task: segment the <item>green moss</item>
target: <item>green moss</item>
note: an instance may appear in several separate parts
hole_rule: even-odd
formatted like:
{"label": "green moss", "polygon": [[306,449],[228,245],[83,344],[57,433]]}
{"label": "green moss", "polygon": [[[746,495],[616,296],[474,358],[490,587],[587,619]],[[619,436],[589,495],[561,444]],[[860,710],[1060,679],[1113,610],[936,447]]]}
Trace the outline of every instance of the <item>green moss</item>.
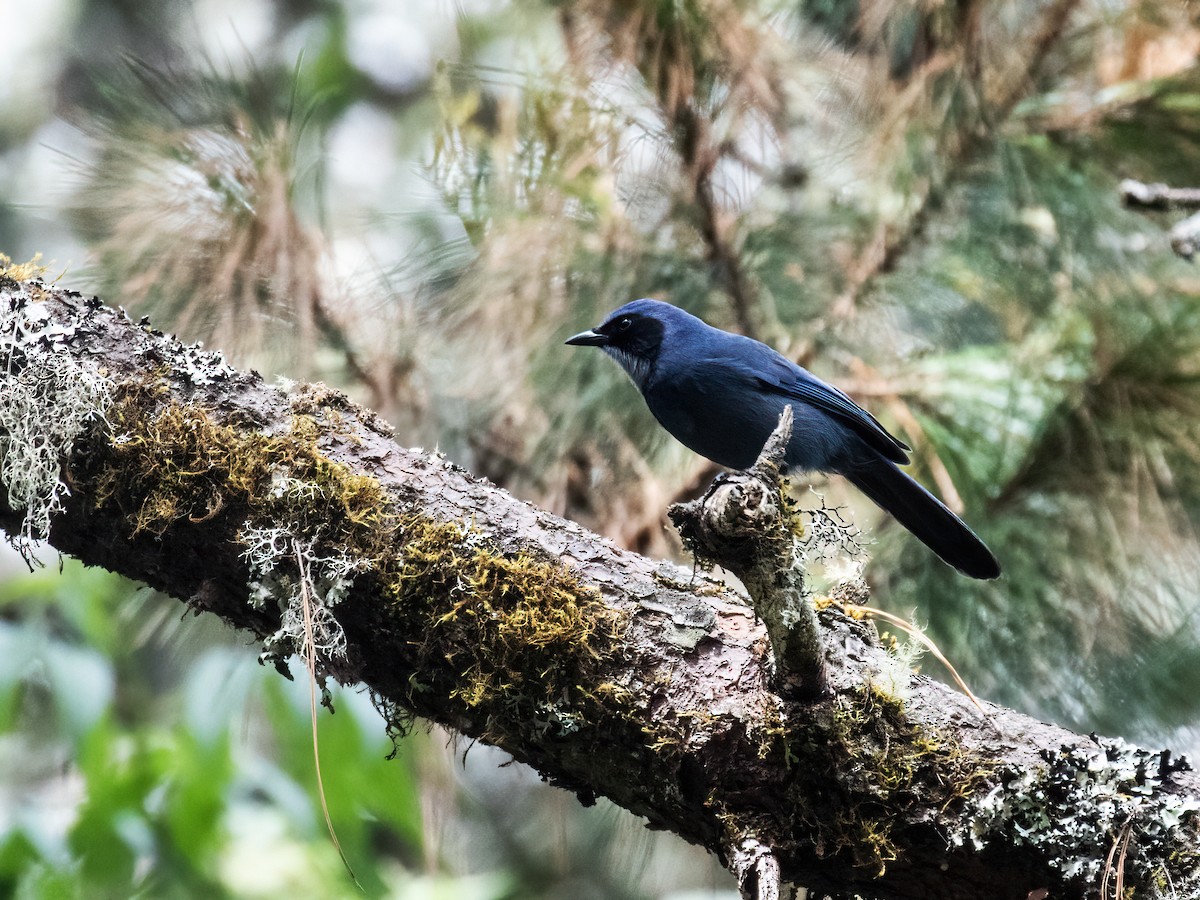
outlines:
{"label": "green moss", "polygon": [[30,260],[24,263],[16,263],[7,255],[0,252],[0,284],[8,283],[14,287],[22,283],[43,279],[48,270],[48,266],[42,265],[40,261],[42,256],[40,252],[34,255]]}
{"label": "green moss", "polygon": [[805,511],[797,500],[791,493],[790,481],[785,476],[780,476],[778,482],[778,489],[781,502],[781,518],[785,527],[795,539],[802,541],[808,536],[808,530],[805,520]]}
{"label": "green moss", "polygon": [[[84,462],[72,475],[86,484],[96,506],[117,506],[127,520],[130,537],[165,534],[178,525],[226,524],[244,535],[256,533],[258,553],[277,542],[262,535],[282,536],[281,551],[299,545],[313,560],[350,559],[356,588],[380,593],[388,602],[373,626],[400,647],[395,671],[408,673],[404,700],[419,708],[423,691],[433,690],[473,710],[557,734],[588,725],[590,710],[601,710],[622,689],[600,677],[601,663],[610,653],[625,622],[563,565],[532,552],[505,552],[467,527],[401,510],[376,479],[356,473],[323,455],[317,442],[324,432],[310,397],[304,412],[294,414],[288,434],[270,435],[218,422],[202,407],[172,401],[153,383],[124,388],[109,417],[112,438],[106,451]],[[296,584],[294,559],[256,559],[256,567],[275,595],[280,584]],[[270,642],[273,659],[296,650],[296,634],[282,632]],[[344,582],[315,599],[345,597],[350,589]],[[294,590],[284,601],[295,603],[301,592]]]}
{"label": "green moss", "polygon": [[[320,429],[310,416],[294,415],[290,434],[274,436],[218,423],[201,407],[167,401],[155,412],[149,410],[169,396],[164,381],[153,381],[124,386],[108,418],[112,438],[108,455],[90,475],[92,500],[98,508],[115,502],[130,519],[133,536],[146,532],[160,536],[181,519],[196,525],[226,514],[282,517],[302,530],[318,525],[345,539],[357,528],[377,526],[386,515],[387,501],[376,479],[352,473],[345,465],[329,460],[316,446]],[[280,488],[281,484],[308,484],[311,490],[300,492]]]}
{"label": "green moss", "polygon": [[838,696],[822,710],[808,709],[792,723],[781,715],[769,716],[758,736],[761,756],[765,759],[778,758],[793,774],[787,791],[797,809],[805,809],[804,840],[818,848],[819,855],[847,858],[855,867],[868,868],[882,876],[888,863],[896,859],[899,851],[892,837],[894,825],[909,813],[929,808],[942,809],[968,795],[986,783],[991,772],[986,763],[974,759],[953,740],[926,730],[908,718],[901,700],[876,685],[869,684]]}
{"label": "green moss", "polygon": [[547,726],[570,730],[573,719],[562,715],[584,693],[613,697],[616,685],[601,683],[586,689],[581,685],[596,682],[592,672],[619,635],[623,623],[592,590],[584,587],[574,574],[561,565],[524,553],[506,555],[458,524],[413,519],[403,523],[402,565],[384,575],[398,629],[425,637],[413,645],[412,667],[418,672],[448,668],[455,678],[449,694],[469,707],[521,704]]}

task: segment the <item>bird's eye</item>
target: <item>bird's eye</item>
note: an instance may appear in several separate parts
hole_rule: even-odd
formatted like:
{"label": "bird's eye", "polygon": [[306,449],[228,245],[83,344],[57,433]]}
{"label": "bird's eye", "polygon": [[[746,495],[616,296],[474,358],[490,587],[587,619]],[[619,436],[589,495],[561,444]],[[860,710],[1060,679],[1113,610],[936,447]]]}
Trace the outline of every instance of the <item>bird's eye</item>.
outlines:
{"label": "bird's eye", "polygon": [[616,322],[616,330],[619,332],[627,331],[632,326],[633,320],[629,317],[623,317]]}

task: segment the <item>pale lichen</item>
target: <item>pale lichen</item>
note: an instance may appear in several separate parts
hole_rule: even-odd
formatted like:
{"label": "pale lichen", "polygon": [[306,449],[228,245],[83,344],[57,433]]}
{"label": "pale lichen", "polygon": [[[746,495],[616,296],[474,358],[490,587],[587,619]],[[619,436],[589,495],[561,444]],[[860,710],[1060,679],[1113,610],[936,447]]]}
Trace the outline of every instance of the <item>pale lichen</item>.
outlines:
{"label": "pale lichen", "polygon": [[[321,552],[313,538],[297,536],[285,527],[267,527],[247,526],[238,536],[245,549],[242,555],[251,570],[250,603],[258,609],[273,601],[281,607],[280,629],[265,639],[262,660],[279,664],[294,652],[304,656],[311,640],[315,658],[322,669],[327,670],[346,660],[346,636],[332,609],[349,594],[357,576],[371,568],[369,562],[332,549]],[[314,486],[300,482],[298,488],[306,490]]]}
{"label": "pale lichen", "polygon": [[1132,835],[1123,864],[1128,882],[1135,872],[1144,892],[1137,896],[1168,897],[1170,893],[1156,893],[1156,871],[1139,871],[1141,859],[1172,860],[1176,891],[1182,876],[1192,887],[1200,883],[1200,850],[1197,845],[1200,800],[1167,791],[1164,786],[1174,772],[1191,770],[1186,758],[1140,749],[1121,740],[1091,736],[1092,745],[1066,746],[1043,755],[1046,764],[1035,769],[1009,773],[989,792],[971,800],[961,830],[949,836],[954,845],[970,844],[978,851],[999,842],[1039,848],[1049,865],[1069,881],[1097,885],[1103,877],[1104,867],[1123,829]]}
{"label": "pale lichen", "polygon": [[35,562],[33,543],[48,536],[52,518],[63,509],[63,499],[71,493],[62,476],[63,467],[81,437],[95,419],[103,419],[113,399],[108,379],[84,366],[67,348],[77,339],[76,326],[57,323],[37,297],[41,287],[35,283],[18,286],[0,295],[0,389],[5,401],[0,406],[0,481],[11,509],[24,513],[20,529],[9,534],[9,541],[29,563]]}

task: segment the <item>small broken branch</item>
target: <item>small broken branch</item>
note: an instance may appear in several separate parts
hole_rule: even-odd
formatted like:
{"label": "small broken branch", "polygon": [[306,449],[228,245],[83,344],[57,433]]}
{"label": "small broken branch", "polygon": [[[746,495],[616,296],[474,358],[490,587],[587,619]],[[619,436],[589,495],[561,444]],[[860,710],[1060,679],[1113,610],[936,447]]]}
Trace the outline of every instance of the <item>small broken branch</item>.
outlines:
{"label": "small broken branch", "polygon": [[774,660],[774,672],[780,691],[799,700],[814,700],[828,693],[828,673],[815,610],[804,589],[804,574],[798,550],[797,527],[785,501],[781,479],[782,460],[792,434],[793,412],[788,405],[754,465],[745,472],[719,477],[701,500],[672,506],[668,513],[688,546],[701,557],[713,560],[736,575],[746,587],[756,614],[766,625]]}
{"label": "small broken branch", "polygon": [[746,838],[731,852],[730,867],[737,878],[740,894],[744,900],[788,900],[780,875],[778,860],[774,856],[769,847],[752,838]]}

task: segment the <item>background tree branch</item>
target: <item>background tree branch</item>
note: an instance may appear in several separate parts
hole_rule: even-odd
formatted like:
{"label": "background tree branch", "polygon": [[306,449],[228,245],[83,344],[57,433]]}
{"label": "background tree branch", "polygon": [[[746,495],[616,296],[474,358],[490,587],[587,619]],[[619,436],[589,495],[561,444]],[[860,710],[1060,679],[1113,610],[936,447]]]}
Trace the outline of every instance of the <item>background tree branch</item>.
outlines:
{"label": "background tree branch", "polygon": [[[1122,200],[1127,207],[1151,210],[1170,210],[1175,209],[1194,210],[1200,207],[1200,189],[1188,187],[1174,188],[1162,183],[1147,184],[1133,179],[1124,179],[1118,187]],[[1200,213],[1193,213],[1172,226],[1169,235],[1170,246],[1176,254],[1190,261],[1200,249]]]}

